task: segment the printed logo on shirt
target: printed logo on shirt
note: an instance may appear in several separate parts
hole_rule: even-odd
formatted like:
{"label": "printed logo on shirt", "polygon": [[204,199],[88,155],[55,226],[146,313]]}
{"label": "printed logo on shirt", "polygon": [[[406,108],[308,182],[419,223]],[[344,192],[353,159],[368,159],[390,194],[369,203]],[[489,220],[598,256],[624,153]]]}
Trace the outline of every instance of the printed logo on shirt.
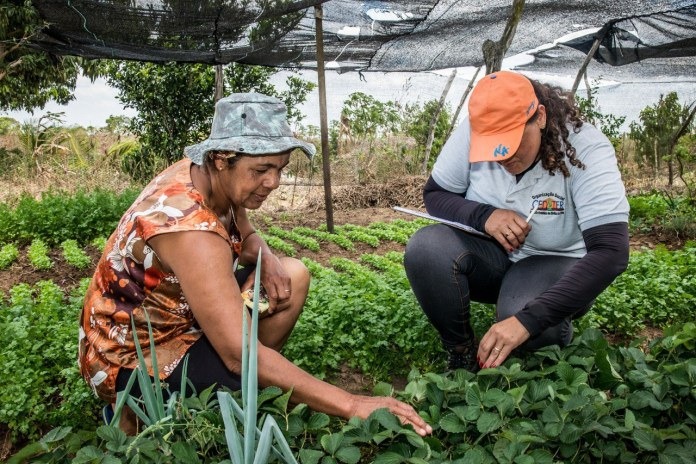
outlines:
{"label": "printed logo on shirt", "polygon": [[493,155],[494,157],[501,156],[507,156],[509,151],[508,147],[504,146],[501,143],[499,146],[494,149]]}
{"label": "printed logo on shirt", "polygon": [[532,209],[537,208],[536,213],[534,214],[545,215],[561,215],[565,213],[565,198],[561,195],[553,193],[542,193],[537,195],[533,195]]}

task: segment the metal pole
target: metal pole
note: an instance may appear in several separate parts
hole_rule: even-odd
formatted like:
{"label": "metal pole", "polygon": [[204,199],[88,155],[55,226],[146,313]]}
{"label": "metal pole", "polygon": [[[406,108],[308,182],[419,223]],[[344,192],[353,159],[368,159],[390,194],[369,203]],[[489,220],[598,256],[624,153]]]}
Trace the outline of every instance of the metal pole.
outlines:
{"label": "metal pole", "polygon": [[315,13],[317,57],[317,68],[320,111],[320,124],[321,144],[323,171],[326,220],[327,228],[330,233],[334,233],[333,212],[330,172],[330,159],[328,129],[326,97],[326,91],[323,42],[323,28],[322,23],[323,13],[323,9],[321,5],[314,6]]}

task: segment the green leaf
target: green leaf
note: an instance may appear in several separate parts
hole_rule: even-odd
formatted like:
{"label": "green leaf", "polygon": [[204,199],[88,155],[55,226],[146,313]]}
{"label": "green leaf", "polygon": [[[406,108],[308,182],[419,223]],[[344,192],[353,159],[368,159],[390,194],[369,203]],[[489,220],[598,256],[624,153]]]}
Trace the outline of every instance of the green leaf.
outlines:
{"label": "green leaf", "polygon": [[325,451],[329,454],[333,456],[338,450],[343,442],[344,438],[344,434],[341,432],[336,433],[328,434],[321,436],[321,444]]}
{"label": "green leaf", "polygon": [[197,454],[195,447],[191,443],[178,441],[172,445],[172,455],[176,458],[176,462],[184,464],[197,464],[201,462]]}
{"label": "green leaf", "polygon": [[290,389],[288,391],[279,396],[273,400],[273,405],[281,411],[286,412],[287,411],[290,398],[294,390]]}
{"label": "green leaf", "polygon": [[649,451],[657,451],[661,446],[661,441],[658,435],[651,430],[636,428],[633,432],[632,437],[637,446],[644,450]]}
{"label": "green leaf", "polygon": [[312,431],[317,431],[322,429],[328,426],[330,422],[329,416],[323,413],[313,413],[310,417],[307,423],[307,430]]}
{"label": "green leaf", "polygon": [[487,453],[485,449],[480,446],[474,446],[476,447],[467,450],[463,457],[463,462],[466,463],[487,464],[496,462],[491,455]]}
{"label": "green leaf", "polygon": [[277,397],[283,394],[283,391],[279,387],[273,386],[265,388],[258,394],[257,403],[260,407],[264,402]]}
{"label": "green leaf", "polygon": [[303,433],[306,429],[306,425],[303,419],[299,416],[295,414],[290,414],[287,419],[287,432],[289,436],[294,437],[298,436]]}
{"label": "green leaf", "polygon": [[572,395],[568,399],[563,405],[563,411],[568,412],[581,409],[589,403],[589,399],[585,396],[576,393]]}
{"label": "green leaf", "polygon": [[347,464],[355,464],[359,462],[361,457],[360,449],[358,447],[350,445],[352,446],[345,446],[340,448],[335,454],[337,460]]}
{"label": "green leaf", "polygon": [[477,429],[480,433],[485,434],[489,433],[496,430],[502,426],[503,422],[499,415],[489,412],[483,412],[477,421]]}
{"label": "green leaf", "polygon": [[479,387],[477,384],[473,384],[471,387],[467,388],[465,395],[465,399],[468,405],[473,406],[482,407],[482,395]]}
{"label": "green leaf", "polygon": [[497,388],[492,388],[484,393],[482,400],[482,404],[487,408],[491,408],[497,406],[498,404],[506,399],[507,394],[501,390]]}
{"label": "green leaf", "polygon": [[386,452],[378,454],[374,459],[373,464],[400,464],[406,461],[406,457],[394,452],[390,451],[386,451]]}
{"label": "green leaf", "polygon": [[394,389],[392,385],[388,383],[384,382],[378,382],[373,389],[373,396],[390,396],[394,393]]}
{"label": "green leaf", "polygon": [[42,437],[41,441],[48,444],[49,443],[57,442],[61,440],[67,436],[71,431],[73,427],[56,427],[48,432]]}
{"label": "green leaf", "polygon": [[402,426],[398,419],[386,408],[381,408],[374,411],[370,416],[376,420],[385,428],[394,432],[398,432],[402,430]]}
{"label": "green leaf", "polygon": [[528,455],[519,455],[514,458],[513,462],[516,464],[535,464],[535,462],[534,458]]}
{"label": "green leaf", "polygon": [[467,430],[467,426],[456,414],[452,413],[446,413],[442,418],[439,424],[441,428],[447,432],[452,433],[463,433]]}
{"label": "green leaf", "polygon": [[318,464],[320,460],[324,455],[323,451],[308,449],[301,449],[299,452],[299,457],[301,464]]}
{"label": "green leaf", "polygon": [[583,429],[572,423],[568,423],[564,425],[564,426],[560,434],[560,439],[562,443],[574,443],[578,441],[582,437],[583,433]]}
{"label": "green leaf", "polygon": [[627,409],[625,411],[625,416],[624,420],[625,426],[629,431],[633,430],[636,422],[635,415],[631,410]]}
{"label": "green leaf", "polygon": [[127,441],[127,437],[125,433],[119,428],[114,426],[108,426],[104,425],[99,427],[96,431],[97,436],[108,442],[114,442],[119,444],[123,444]]}
{"label": "green leaf", "polygon": [[595,386],[600,389],[606,390],[614,387],[624,380],[614,367],[606,351],[602,352],[598,352],[595,356],[595,363],[598,368],[598,372],[595,378]]}

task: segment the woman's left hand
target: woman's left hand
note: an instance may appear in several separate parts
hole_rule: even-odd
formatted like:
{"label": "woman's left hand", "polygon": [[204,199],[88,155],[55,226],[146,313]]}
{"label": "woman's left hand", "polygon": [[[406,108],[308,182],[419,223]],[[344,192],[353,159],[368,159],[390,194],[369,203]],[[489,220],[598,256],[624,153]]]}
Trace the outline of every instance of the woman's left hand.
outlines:
{"label": "woman's left hand", "polygon": [[[273,254],[267,253],[262,255],[261,272],[261,282],[269,299],[269,308],[267,312],[269,316],[289,308],[292,288],[291,280],[288,274],[278,258]],[[254,277],[253,272],[244,286],[246,288],[253,287]]]}
{"label": "woman's left hand", "polygon": [[480,367],[485,368],[497,367],[501,365],[513,350],[529,338],[530,334],[522,324],[514,317],[510,317],[492,325],[480,341],[477,356]]}

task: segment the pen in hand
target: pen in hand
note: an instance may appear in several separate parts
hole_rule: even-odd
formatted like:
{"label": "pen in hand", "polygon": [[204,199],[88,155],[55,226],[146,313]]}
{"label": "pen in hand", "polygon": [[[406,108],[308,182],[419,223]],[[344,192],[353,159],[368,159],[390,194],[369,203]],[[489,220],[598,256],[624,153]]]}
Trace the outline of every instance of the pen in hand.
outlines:
{"label": "pen in hand", "polygon": [[529,223],[529,222],[537,210],[539,206],[539,202],[537,202],[537,203],[527,217],[525,221],[525,222]]}

